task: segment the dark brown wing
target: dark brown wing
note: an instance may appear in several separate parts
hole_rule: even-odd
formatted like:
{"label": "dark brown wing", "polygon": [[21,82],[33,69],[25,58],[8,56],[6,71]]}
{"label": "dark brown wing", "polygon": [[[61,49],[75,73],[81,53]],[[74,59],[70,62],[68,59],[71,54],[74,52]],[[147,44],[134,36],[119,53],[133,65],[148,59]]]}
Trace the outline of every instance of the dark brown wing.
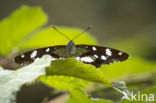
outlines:
{"label": "dark brown wing", "polygon": [[35,61],[33,60],[35,60],[42,57],[44,55],[50,55],[52,58],[52,60],[55,60],[63,57],[61,56],[56,53],[53,53],[60,49],[63,49],[67,46],[63,45],[58,45],[60,46],[55,46],[42,48],[30,51],[27,52],[15,57],[14,59],[14,63],[15,62],[19,64],[29,64],[33,62]]}
{"label": "dark brown wing", "polygon": [[126,53],[122,51],[107,47],[104,47],[92,45],[79,45],[75,46],[78,48],[82,48],[87,50],[88,51],[80,55],[80,59],[79,60],[87,64],[91,64],[98,68],[99,66],[100,68],[101,64],[108,65],[106,64],[110,64],[116,62],[120,62],[125,60],[128,59],[129,55]]}

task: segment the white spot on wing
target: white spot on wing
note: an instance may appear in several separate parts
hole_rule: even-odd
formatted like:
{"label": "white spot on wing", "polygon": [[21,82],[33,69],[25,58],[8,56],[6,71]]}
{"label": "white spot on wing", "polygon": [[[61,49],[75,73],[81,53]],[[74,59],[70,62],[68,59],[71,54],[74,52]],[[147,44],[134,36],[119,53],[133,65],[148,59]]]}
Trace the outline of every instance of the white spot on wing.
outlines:
{"label": "white spot on wing", "polygon": [[103,54],[101,57],[102,60],[107,60],[107,59]]}
{"label": "white spot on wing", "polygon": [[50,48],[48,48],[44,51],[49,52],[50,50]]}
{"label": "white spot on wing", "polygon": [[82,56],[81,61],[85,62],[89,62],[89,63],[94,61],[92,58],[88,57],[83,57]]}
{"label": "white spot on wing", "polygon": [[62,57],[58,58],[61,59],[65,59]]}
{"label": "white spot on wing", "polygon": [[22,53],[21,58],[24,58],[26,56],[23,54]]}
{"label": "white spot on wing", "polygon": [[32,58],[33,58],[37,55],[37,51],[36,50],[32,52],[31,57]]}
{"label": "white spot on wing", "polygon": [[124,53],[122,52],[117,53],[120,55],[121,55]]}
{"label": "white spot on wing", "polygon": [[76,61],[77,59],[79,62],[80,58],[81,57],[76,57]]}
{"label": "white spot on wing", "polygon": [[95,52],[97,50],[96,47],[93,46],[92,48]]}
{"label": "white spot on wing", "polygon": [[95,54],[94,57],[97,58],[98,58],[98,55]]}
{"label": "white spot on wing", "polygon": [[38,61],[39,59],[40,58],[36,58],[35,61]]}
{"label": "white spot on wing", "polygon": [[111,50],[107,48],[106,51],[106,55],[111,56],[112,54]]}

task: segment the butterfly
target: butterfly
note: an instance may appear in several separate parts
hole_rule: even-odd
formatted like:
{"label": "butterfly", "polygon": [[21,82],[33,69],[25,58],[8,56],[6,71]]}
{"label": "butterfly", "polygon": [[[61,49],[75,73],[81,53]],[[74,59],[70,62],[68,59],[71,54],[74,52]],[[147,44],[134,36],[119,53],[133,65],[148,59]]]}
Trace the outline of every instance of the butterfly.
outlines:
{"label": "butterfly", "polygon": [[52,61],[60,59],[62,59],[74,57],[79,61],[80,61],[86,64],[90,64],[96,67],[97,68],[99,68],[102,64],[107,65],[116,62],[120,62],[125,60],[128,59],[129,55],[126,53],[122,51],[115,49],[107,47],[98,46],[94,45],[87,45],[83,44],[75,45],[76,44],[72,41],[74,40],[82,34],[87,31],[91,28],[92,28],[92,25],[90,25],[87,29],[82,32],[72,39],[69,39],[66,35],[59,31],[56,27],[52,26],[52,28],[56,30],[59,33],[68,39],[69,41],[67,45],[60,45],[48,47],[36,49],[31,51],[29,51],[20,55],[15,57],[14,60],[16,63],[21,64],[29,64],[35,61],[35,60],[40,58],[44,55],[50,55]]}

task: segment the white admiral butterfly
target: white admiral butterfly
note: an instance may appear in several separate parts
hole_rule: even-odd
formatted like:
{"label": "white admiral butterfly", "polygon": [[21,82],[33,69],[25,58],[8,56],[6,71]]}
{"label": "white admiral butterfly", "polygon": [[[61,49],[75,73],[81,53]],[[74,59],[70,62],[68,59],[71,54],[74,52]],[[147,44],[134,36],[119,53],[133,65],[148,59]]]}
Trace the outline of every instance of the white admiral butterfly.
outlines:
{"label": "white admiral butterfly", "polygon": [[129,55],[126,53],[122,51],[117,50],[112,48],[104,47],[93,45],[84,45],[86,44],[75,45],[73,41],[75,39],[85,32],[91,28],[92,28],[92,25],[91,25],[84,31],[72,39],[72,40],[68,38],[65,34],[62,33],[53,26],[52,27],[58,32],[65,37],[70,40],[67,45],[61,45],[49,47],[42,48],[30,51],[20,55],[14,58],[14,61],[19,64],[27,64],[31,63],[35,60],[40,58],[44,55],[49,55],[52,57],[52,61],[54,60],[67,58],[74,57],[79,61],[83,61],[82,62],[87,64],[91,64],[96,67],[99,68],[101,65],[102,64],[106,65],[111,63],[124,61],[124,60],[128,59]]}

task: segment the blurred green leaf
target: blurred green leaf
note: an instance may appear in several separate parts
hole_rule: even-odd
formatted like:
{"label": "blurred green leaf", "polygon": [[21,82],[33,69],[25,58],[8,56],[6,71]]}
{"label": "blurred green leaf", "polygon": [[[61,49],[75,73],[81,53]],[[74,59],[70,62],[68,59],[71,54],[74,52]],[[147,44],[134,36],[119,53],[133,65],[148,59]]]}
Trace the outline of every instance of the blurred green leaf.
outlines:
{"label": "blurred green leaf", "polygon": [[[65,45],[70,41],[64,37],[57,32],[52,28],[48,27],[50,28],[45,28],[36,32],[34,36],[23,45],[22,46],[20,49],[23,50],[33,48],[38,48],[48,46]],[[64,27],[61,27],[57,26],[56,28],[63,33],[68,37],[71,39],[77,35],[84,30],[81,29],[75,28]],[[73,41],[77,44],[97,44],[96,40],[88,33],[87,32],[85,33]]]}
{"label": "blurred green leaf", "polygon": [[[27,6],[23,6],[17,10],[10,15],[10,16],[6,18],[1,21],[0,22],[0,54],[5,56],[11,52],[13,48],[19,46],[20,44],[24,39],[27,36],[46,23],[47,19],[47,17],[43,11],[42,11],[40,7],[37,7],[31,8]],[[5,48],[4,46],[5,44]]]}
{"label": "blurred green leaf", "polygon": [[72,77],[62,75],[58,76],[60,75],[55,75],[53,76],[42,76],[38,79],[40,80],[47,85],[58,89],[61,90],[71,90],[76,88],[80,88],[78,89],[82,88],[86,88],[86,85],[90,82],[88,82],[84,80]]}
{"label": "blurred green leaf", "polygon": [[49,56],[45,56],[43,57],[37,61],[27,66],[21,68],[15,71],[11,70],[0,70],[0,103],[15,103],[15,98],[17,91],[19,91],[22,85],[24,85],[24,84],[29,82],[29,83],[33,81],[37,78],[39,77],[37,76],[45,75],[45,67],[49,66],[51,62],[51,57]]}
{"label": "blurred green leaf", "polygon": [[121,38],[118,39],[110,42],[108,45],[111,47],[117,48],[124,51],[128,53],[132,56],[137,56],[144,57],[150,55],[153,51],[152,52],[153,48],[153,45],[155,45],[151,43],[151,38],[147,37],[149,36],[144,36],[141,35],[137,36],[126,39],[122,40],[124,39],[121,40]]}
{"label": "blurred green leaf", "polygon": [[103,99],[96,98],[92,98],[88,96],[83,92],[81,90],[75,89],[71,91],[70,90],[71,97],[69,101],[67,102],[70,103],[114,103],[112,101]]}
{"label": "blurred green leaf", "polygon": [[147,73],[151,73],[155,71],[156,71],[156,65],[155,65],[156,63],[154,62],[150,62],[146,60],[139,58],[135,57],[134,59],[134,57],[130,57],[130,59],[126,61],[120,63],[116,63],[109,65],[105,66],[103,65],[100,69],[107,77],[112,78],[117,78],[121,77],[120,78],[125,76],[127,75],[131,76],[129,75],[134,75]]}
{"label": "blurred green leaf", "polygon": [[[68,59],[57,60],[52,62],[51,66],[46,69],[46,76],[61,75],[67,76],[71,76],[77,78],[83,79],[85,80],[94,82],[99,83],[106,85],[111,86],[112,84],[106,76],[96,68],[94,66],[86,64],[83,63],[78,61],[74,58],[66,58]],[[53,81],[53,80],[54,79],[50,80]],[[51,81],[49,80],[48,80],[49,82]]]}

